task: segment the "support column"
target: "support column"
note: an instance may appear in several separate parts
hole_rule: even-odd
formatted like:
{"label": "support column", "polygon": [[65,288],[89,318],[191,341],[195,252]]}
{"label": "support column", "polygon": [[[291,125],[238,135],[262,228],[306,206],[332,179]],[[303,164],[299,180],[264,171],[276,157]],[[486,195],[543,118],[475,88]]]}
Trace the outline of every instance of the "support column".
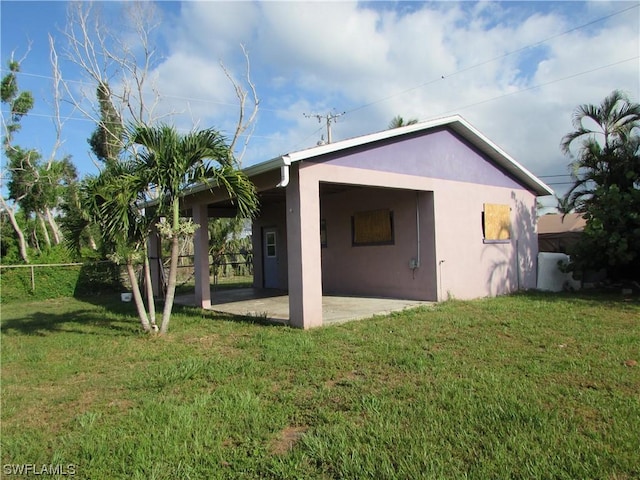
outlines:
{"label": "support column", "polygon": [[147,244],[152,287],[154,298],[162,298],[164,294],[162,286],[162,274],[160,268],[161,256],[160,258],[161,250],[161,240],[160,235],[155,225],[151,229]]}
{"label": "support column", "polygon": [[195,223],[201,225],[194,234],[194,245],[195,295],[196,305],[204,309],[210,308],[211,304],[210,285],[209,254],[208,215],[208,208],[206,204],[203,205],[193,205],[193,219]]}
{"label": "support column", "polygon": [[289,294],[289,319],[292,326],[305,329],[322,326],[322,282],[320,236],[320,217],[319,184],[317,179],[305,179],[303,170],[297,165],[291,168],[291,178],[286,192],[287,226],[288,288]]}

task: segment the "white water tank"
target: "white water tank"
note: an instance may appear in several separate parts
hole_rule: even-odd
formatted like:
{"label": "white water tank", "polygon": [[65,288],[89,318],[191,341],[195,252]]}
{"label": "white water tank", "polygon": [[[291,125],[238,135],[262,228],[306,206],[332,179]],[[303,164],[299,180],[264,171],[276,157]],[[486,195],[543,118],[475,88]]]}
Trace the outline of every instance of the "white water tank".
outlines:
{"label": "white water tank", "polygon": [[537,289],[542,290],[557,292],[565,290],[576,290],[580,288],[580,282],[573,279],[572,273],[566,273],[561,270],[559,265],[565,265],[569,263],[570,257],[564,253],[538,252],[538,266]]}

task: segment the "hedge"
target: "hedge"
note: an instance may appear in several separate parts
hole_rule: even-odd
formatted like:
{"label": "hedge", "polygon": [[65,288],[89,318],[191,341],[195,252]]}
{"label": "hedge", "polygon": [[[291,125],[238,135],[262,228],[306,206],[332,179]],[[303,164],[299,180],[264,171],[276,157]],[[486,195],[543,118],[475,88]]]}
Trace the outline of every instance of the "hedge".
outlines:
{"label": "hedge", "polygon": [[36,288],[32,288],[32,269],[28,267],[18,268],[0,268],[0,303],[67,297],[78,297],[111,294],[122,291],[123,287],[119,266],[111,262],[101,262],[88,264],[63,266],[46,265],[33,267],[33,282]]}

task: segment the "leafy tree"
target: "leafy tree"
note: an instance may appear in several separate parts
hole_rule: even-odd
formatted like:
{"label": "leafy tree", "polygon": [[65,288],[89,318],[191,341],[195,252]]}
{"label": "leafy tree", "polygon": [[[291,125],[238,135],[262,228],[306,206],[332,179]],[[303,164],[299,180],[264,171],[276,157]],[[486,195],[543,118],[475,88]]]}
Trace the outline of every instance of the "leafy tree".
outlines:
{"label": "leafy tree", "polygon": [[[572,157],[571,167],[574,183],[567,195],[567,203],[584,216],[587,222],[584,233],[574,252],[574,269],[595,269],[606,268],[612,279],[638,278],[640,271],[640,105],[632,102],[624,93],[615,90],[598,105],[582,105],[575,110],[573,121],[575,130],[564,137],[561,145],[564,153]],[[578,143],[576,154],[571,148]]]}
{"label": "leafy tree", "polygon": [[99,159],[107,165],[117,162],[123,147],[122,138],[124,131],[124,126],[120,115],[113,104],[111,90],[107,82],[100,81],[96,93],[100,109],[100,119],[95,130],[88,141],[92,151]]}
{"label": "leafy tree", "polygon": [[[27,91],[19,92],[17,80],[17,74],[20,68],[20,63],[11,59],[8,63],[9,69],[9,73],[3,77],[1,84],[1,102],[9,107],[9,119],[4,121],[5,129],[5,135],[3,139],[3,148],[8,159],[11,161],[14,151],[12,144],[14,134],[21,129],[20,121],[28,112],[33,106],[34,101],[31,93]],[[27,245],[26,240],[23,232],[16,218],[14,206],[9,204],[2,195],[1,200],[2,206],[17,237],[20,255],[24,262],[29,263]]]}
{"label": "leafy tree", "polygon": [[140,163],[138,171],[144,171],[150,186],[155,187],[160,203],[160,213],[167,215],[167,222],[160,224],[161,232],[171,241],[171,250],[168,283],[160,332],[164,334],[168,329],[176,288],[180,237],[193,234],[197,226],[189,222],[180,222],[180,197],[189,188],[199,183],[203,183],[212,187],[219,185],[234,199],[240,216],[251,217],[257,208],[257,199],[254,186],[241,171],[235,168],[235,162],[224,138],[215,129],[208,129],[181,134],[173,127],[168,125],[150,126],[138,124],[131,127],[128,132],[129,142],[140,147],[136,153],[136,161]]}
{"label": "leafy tree", "polygon": [[211,255],[214,268],[214,275],[219,275],[223,264],[230,260],[235,262],[241,260],[246,261],[248,253],[252,250],[250,238],[242,235],[245,225],[245,220],[241,218],[217,218],[210,221],[208,226],[209,236],[209,254]]}
{"label": "leafy tree", "polygon": [[[65,188],[77,180],[76,170],[68,156],[60,160],[56,158],[57,149],[61,142],[60,137],[61,123],[57,107],[54,113],[54,121],[56,132],[56,140],[49,157],[45,161],[39,151],[31,148],[25,148],[14,143],[14,135],[21,130],[21,121],[29,112],[35,103],[30,92],[18,90],[17,75],[19,71],[19,62],[11,60],[9,64],[9,73],[2,79],[2,103],[8,106],[9,119],[5,121],[5,136],[3,140],[4,151],[7,159],[7,181],[8,198],[1,200],[19,240],[21,255],[24,261],[28,261],[23,232],[15,220],[14,208],[18,207],[27,218],[32,217],[36,219],[31,230],[32,243],[36,249],[40,251],[38,235],[42,233],[47,247],[59,244],[63,238],[53,212],[61,206]],[[58,105],[57,88],[54,88],[54,104]]]}
{"label": "leafy tree", "polygon": [[416,124],[418,123],[418,119],[412,119],[405,121],[405,120],[402,116],[398,115],[397,114],[390,122],[388,126],[388,129],[392,129]]}
{"label": "leafy tree", "polygon": [[556,208],[560,214],[566,215],[572,212],[574,208],[567,196],[561,197],[554,195],[556,202]]}

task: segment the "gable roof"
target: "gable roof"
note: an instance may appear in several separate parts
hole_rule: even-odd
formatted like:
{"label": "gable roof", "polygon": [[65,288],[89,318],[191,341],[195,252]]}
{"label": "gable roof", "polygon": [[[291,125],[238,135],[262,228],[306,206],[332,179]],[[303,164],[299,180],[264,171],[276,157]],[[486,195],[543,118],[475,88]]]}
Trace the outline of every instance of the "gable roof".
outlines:
{"label": "gable roof", "polygon": [[471,125],[465,119],[458,115],[454,115],[415,124],[351,138],[294,152],[289,153],[244,169],[245,174],[251,176],[278,168],[282,166],[340,151],[389,139],[400,137],[417,132],[426,132],[433,129],[445,127],[455,132],[480,151],[486,155],[497,165],[506,171],[523,185],[538,195],[553,195],[553,190]]}

